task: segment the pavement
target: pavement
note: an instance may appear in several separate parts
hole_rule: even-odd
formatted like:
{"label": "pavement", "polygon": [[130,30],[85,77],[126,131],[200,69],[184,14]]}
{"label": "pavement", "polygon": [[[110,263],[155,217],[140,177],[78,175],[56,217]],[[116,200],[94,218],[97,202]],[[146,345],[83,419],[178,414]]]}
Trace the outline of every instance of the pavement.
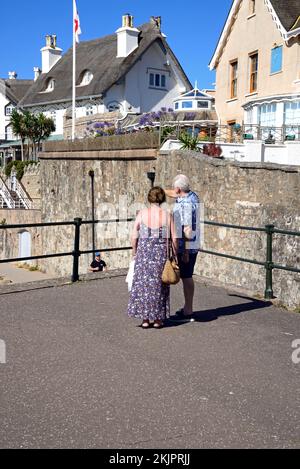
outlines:
{"label": "pavement", "polygon": [[[6,363],[0,365],[0,448],[7,448],[206,448],[300,448],[300,399],[299,392],[300,364],[292,362],[292,342],[300,337],[300,314],[288,312],[269,303],[201,283],[196,283],[195,300],[197,321],[177,324],[170,320],[162,330],[141,330],[139,320],[129,319],[126,314],[128,296],[124,277],[106,278],[61,286],[30,289],[17,292],[0,294],[0,338],[6,343]],[[182,306],[182,291],[180,286],[172,287],[172,311]]]}
{"label": "pavement", "polygon": [[25,268],[21,268],[14,264],[10,263],[0,264],[0,285],[4,283],[6,284],[10,283],[17,284],[30,282],[43,280],[53,278],[53,276],[39,271],[30,271]]}

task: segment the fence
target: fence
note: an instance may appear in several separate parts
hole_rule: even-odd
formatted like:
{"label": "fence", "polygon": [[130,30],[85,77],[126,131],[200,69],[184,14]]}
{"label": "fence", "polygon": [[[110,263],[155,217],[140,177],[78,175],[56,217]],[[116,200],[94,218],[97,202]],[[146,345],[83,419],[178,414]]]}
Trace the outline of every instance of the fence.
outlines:
{"label": "fence", "polygon": [[160,137],[160,146],[168,139],[173,139],[178,140],[181,134],[186,132],[199,139],[199,143],[205,142],[242,143],[245,141],[257,140],[262,141],[266,144],[282,144],[288,141],[300,141],[300,126],[285,125],[281,127],[256,125],[252,124],[243,124],[223,125],[199,123],[193,121],[179,122],[170,121],[160,123],[159,135]]}
{"label": "fence", "polygon": [[[265,267],[265,290],[264,295],[265,299],[269,299],[274,298],[273,287],[273,269],[280,269],[292,272],[300,273],[300,269],[295,267],[279,265],[273,262],[272,247],[274,234],[280,234],[294,236],[300,236],[300,232],[296,231],[291,231],[278,229],[273,225],[269,224],[264,227],[251,227],[227,224],[209,221],[204,221],[203,224],[234,229],[250,231],[262,232],[266,233],[267,240],[266,245],[266,252],[265,261],[258,261],[254,259],[250,259],[204,249],[200,249],[200,252],[208,254],[227,258],[242,262],[251,263]],[[34,260],[59,257],[68,256],[73,256],[72,282],[79,281],[79,259],[82,254],[88,254],[100,251],[100,249],[84,250],[80,251],[80,230],[82,225],[90,225],[102,223],[113,223],[132,222],[133,218],[105,220],[84,221],[80,218],[74,218],[74,220],[66,222],[55,222],[15,225],[0,225],[0,230],[13,229],[21,229],[34,227],[61,226],[74,226],[74,249],[70,252],[58,253],[18,258],[0,259],[0,263],[15,262],[29,260]],[[107,248],[105,249],[101,248],[101,252],[112,252],[116,251],[131,250],[129,245],[124,247]]]}

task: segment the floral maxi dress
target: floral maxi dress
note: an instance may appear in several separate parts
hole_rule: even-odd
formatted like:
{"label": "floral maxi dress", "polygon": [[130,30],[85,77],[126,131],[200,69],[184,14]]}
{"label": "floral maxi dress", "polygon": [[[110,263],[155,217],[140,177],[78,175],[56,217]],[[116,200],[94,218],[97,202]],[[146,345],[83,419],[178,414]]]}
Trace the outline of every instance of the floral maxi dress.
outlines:
{"label": "floral maxi dress", "polygon": [[163,226],[155,229],[147,227],[143,222],[141,222],[136,256],[135,261],[135,268],[133,278],[133,282],[128,307],[128,316],[152,321],[157,320],[164,320],[169,314],[170,309],[169,304],[170,286],[162,283],[162,273],[167,257],[167,226]]}

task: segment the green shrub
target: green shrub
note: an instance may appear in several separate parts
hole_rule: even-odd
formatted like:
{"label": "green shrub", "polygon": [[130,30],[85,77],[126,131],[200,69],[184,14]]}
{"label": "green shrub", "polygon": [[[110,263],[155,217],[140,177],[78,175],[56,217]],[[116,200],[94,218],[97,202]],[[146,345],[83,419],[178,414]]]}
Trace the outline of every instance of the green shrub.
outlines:
{"label": "green shrub", "polygon": [[23,161],[18,160],[14,161],[10,161],[6,166],[5,169],[5,173],[8,178],[11,174],[13,167],[15,168],[16,172],[16,176],[18,180],[21,180],[24,174],[24,171],[25,167],[31,164],[38,164],[36,163],[38,162],[29,160],[30,161]]}

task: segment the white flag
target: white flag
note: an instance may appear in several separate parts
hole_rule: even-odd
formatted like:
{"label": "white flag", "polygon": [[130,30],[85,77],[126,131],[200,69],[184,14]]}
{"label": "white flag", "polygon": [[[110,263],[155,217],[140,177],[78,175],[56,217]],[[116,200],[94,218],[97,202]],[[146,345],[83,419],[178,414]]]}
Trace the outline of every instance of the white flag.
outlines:
{"label": "white flag", "polygon": [[74,17],[74,29],[75,39],[78,44],[79,42],[79,35],[81,34],[80,21],[77,9],[76,2],[75,0],[73,1]]}

